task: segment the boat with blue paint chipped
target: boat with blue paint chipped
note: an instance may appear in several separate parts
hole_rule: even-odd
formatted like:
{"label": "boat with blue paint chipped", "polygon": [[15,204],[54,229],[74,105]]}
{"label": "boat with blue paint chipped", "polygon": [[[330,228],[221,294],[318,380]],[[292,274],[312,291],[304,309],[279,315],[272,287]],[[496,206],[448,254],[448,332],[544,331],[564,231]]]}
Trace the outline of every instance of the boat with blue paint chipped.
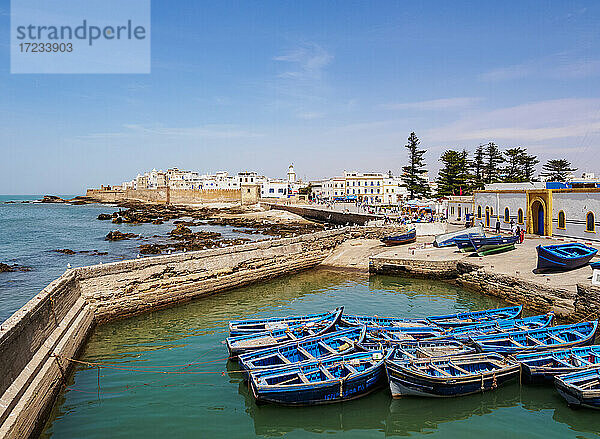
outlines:
{"label": "boat with blue paint chipped", "polygon": [[477,254],[483,256],[502,252],[514,249],[517,242],[519,242],[520,237],[515,235],[513,236],[477,237],[470,238],[471,244]]}
{"label": "boat with blue paint chipped", "polygon": [[452,314],[428,317],[427,320],[443,328],[449,328],[480,323],[495,320],[500,320],[515,319],[519,317],[522,311],[522,306],[512,306],[508,307],[469,312],[464,312]]}
{"label": "boat with blue paint chipped", "polygon": [[338,323],[341,317],[343,311],[343,307],[341,307],[321,319],[302,323],[289,328],[255,333],[241,336],[227,338],[226,343],[231,357],[235,357],[242,353],[263,349],[324,334],[331,331]]}
{"label": "boat with blue paint chipped", "polygon": [[598,250],[580,243],[565,243],[567,244],[552,245],[546,246],[538,245],[536,249],[538,256],[537,269],[543,271],[565,271],[577,268],[586,265],[596,254]]}
{"label": "boat with blue paint chipped", "polygon": [[415,228],[414,228],[404,233],[397,235],[386,236],[380,240],[384,245],[389,246],[401,245],[403,244],[412,243],[416,241],[417,237]]}
{"label": "boat with blue paint chipped", "polygon": [[593,343],[598,324],[598,321],[592,321],[573,324],[569,324],[546,328],[528,331],[520,331],[497,334],[470,337],[471,342],[474,344],[479,352],[495,352],[503,354],[514,354],[522,352],[541,351],[552,349],[564,349],[572,347],[589,345]]}
{"label": "boat with blue paint chipped", "polygon": [[600,345],[591,345],[593,346],[577,347],[573,348],[515,355],[514,359],[521,364],[523,380],[528,383],[536,384],[547,383],[552,383],[555,376],[600,366]]}
{"label": "boat with blue paint chipped", "polygon": [[391,357],[392,360],[400,361],[424,358],[436,358],[450,356],[456,356],[472,354],[476,353],[475,348],[467,346],[459,341],[451,340],[423,340],[414,342],[404,342],[394,345],[386,346],[395,348]]}
{"label": "boat with blue paint chipped", "polygon": [[344,355],[353,352],[364,341],[366,334],[366,326],[343,329],[342,330],[286,344],[272,348],[264,349],[240,355],[238,359],[240,367],[245,372],[283,367],[307,361],[319,360],[332,356]]}
{"label": "boat with blue paint chipped", "polygon": [[485,232],[481,226],[477,226],[470,228],[466,229],[442,234],[436,236],[433,243],[434,247],[446,247],[455,245],[455,238],[472,237],[485,237]]}
{"label": "boat with blue paint chipped", "polygon": [[340,402],[360,398],[385,385],[385,369],[384,364],[386,357],[392,352],[378,351],[370,351],[332,357],[326,359],[301,363],[297,365],[268,370],[250,372],[249,381],[251,392],[257,403],[270,403],[295,406],[327,404]]}
{"label": "boat with blue paint chipped", "polygon": [[367,326],[367,333],[366,340],[372,342],[379,342],[389,344],[397,343],[407,341],[414,341],[444,336],[445,330],[433,325],[428,327],[391,327]]}
{"label": "boat with blue paint chipped", "polygon": [[453,328],[446,332],[444,337],[453,338],[459,340],[467,340],[471,337],[475,336],[496,334],[517,331],[526,331],[548,327],[552,323],[554,316],[553,312],[547,314],[515,319],[497,320],[471,325],[467,325]]}
{"label": "boat with blue paint chipped", "polygon": [[279,317],[275,317],[240,320],[233,320],[228,323],[230,336],[237,336],[260,332],[289,328],[289,327],[308,322],[319,320],[331,314],[336,310],[326,312],[313,314]]}
{"label": "boat with blue paint chipped", "polygon": [[519,373],[519,364],[513,360],[494,353],[446,357],[428,358],[398,361],[391,358],[386,360],[385,365],[392,397],[397,398],[405,396],[440,397],[451,397],[467,395],[492,390],[517,377]]}
{"label": "boat with blue paint chipped", "polygon": [[576,407],[583,407],[587,408],[600,409],[600,368],[596,367],[555,377],[555,387],[560,395],[565,399],[569,406]]}

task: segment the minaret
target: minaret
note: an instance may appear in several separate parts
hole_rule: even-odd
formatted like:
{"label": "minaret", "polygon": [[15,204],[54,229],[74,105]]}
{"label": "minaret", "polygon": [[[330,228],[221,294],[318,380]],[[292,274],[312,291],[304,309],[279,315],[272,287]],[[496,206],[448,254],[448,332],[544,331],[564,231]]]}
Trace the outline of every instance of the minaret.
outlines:
{"label": "minaret", "polygon": [[293,164],[292,163],[289,167],[287,175],[288,179],[288,183],[294,183],[296,180],[296,174],[294,170]]}

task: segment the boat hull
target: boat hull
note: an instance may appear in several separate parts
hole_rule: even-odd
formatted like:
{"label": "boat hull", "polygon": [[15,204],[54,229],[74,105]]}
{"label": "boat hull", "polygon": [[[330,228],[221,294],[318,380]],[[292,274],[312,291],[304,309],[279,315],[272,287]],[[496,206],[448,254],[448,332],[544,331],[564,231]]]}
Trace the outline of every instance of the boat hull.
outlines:
{"label": "boat hull", "polygon": [[[600,409],[600,390],[597,385],[598,381],[598,369],[589,369],[584,371],[558,376],[555,379],[555,387],[558,392],[566,401],[569,406],[576,407],[591,408],[596,410]],[[596,384],[593,388],[589,389],[581,387],[579,383],[583,384],[591,380],[595,380]],[[579,381],[573,381],[572,378],[577,376],[581,377]]]}
{"label": "boat hull", "polygon": [[384,245],[389,246],[401,245],[415,242],[417,237],[415,228],[407,233],[395,236],[384,237],[380,240]]}
{"label": "boat hull", "polygon": [[[587,264],[596,254],[598,250],[579,244],[567,244],[565,245],[546,246],[538,245],[536,249],[538,256],[537,269],[541,271],[566,271],[578,268]],[[569,257],[564,255],[561,251],[562,248],[566,251],[571,248],[582,249],[582,253],[581,255]]]}
{"label": "boat hull", "polygon": [[491,254],[498,253],[514,249],[519,237],[515,236],[503,237],[499,236],[497,237],[493,237],[471,238],[471,243],[477,253],[478,254],[483,256]]}
{"label": "boat hull", "polygon": [[493,390],[502,385],[517,377],[519,373],[519,366],[516,365],[498,372],[481,374],[475,377],[455,377],[451,380],[428,378],[423,377],[401,368],[396,367],[389,361],[386,365],[387,374],[391,393],[393,398],[400,398],[406,396],[437,397],[441,398],[461,396]]}
{"label": "boat hull", "polygon": [[467,229],[454,232],[447,233],[436,236],[433,243],[435,247],[446,247],[455,245],[454,239],[458,237],[467,237],[465,236],[481,237],[485,236],[483,228],[479,226]]}

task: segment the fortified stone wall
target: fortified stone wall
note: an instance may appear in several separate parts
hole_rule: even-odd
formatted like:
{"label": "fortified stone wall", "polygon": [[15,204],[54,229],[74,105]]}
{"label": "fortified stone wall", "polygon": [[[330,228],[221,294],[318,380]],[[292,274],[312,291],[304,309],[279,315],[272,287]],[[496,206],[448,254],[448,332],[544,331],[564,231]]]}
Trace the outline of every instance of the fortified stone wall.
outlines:
{"label": "fortified stone wall", "polygon": [[173,189],[159,188],[157,189],[127,189],[123,191],[91,189],[87,190],[86,195],[99,201],[109,203],[128,201],[137,201],[153,203],[190,204],[195,204],[217,202],[231,202],[238,203],[242,200],[240,189],[187,190],[183,189]]}
{"label": "fortified stone wall", "polygon": [[327,222],[332,224],[345,225],[350,225],[354,224],[359,225],[365,225],[368,221],[380,219],[384,219],[382,215],[360,214],[335,212],[316,208],[305,207],[285,205],[270,203],[263,203],[273,209],[289,211],[305,218],[322,222]]}

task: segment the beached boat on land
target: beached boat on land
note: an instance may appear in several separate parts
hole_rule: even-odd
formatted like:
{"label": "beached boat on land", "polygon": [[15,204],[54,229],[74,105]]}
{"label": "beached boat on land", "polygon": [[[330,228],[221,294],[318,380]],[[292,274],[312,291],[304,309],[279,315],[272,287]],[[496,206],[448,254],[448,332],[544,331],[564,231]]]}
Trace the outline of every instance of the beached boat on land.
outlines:
{"label": "beached boat on land", "polygon": [[512,306],[510,307],[499,308],[486,310],[467,312],[436,316],[432,316],[427,318],[430,322],[444,328],[449,328],[480,323],[490,321],[504,319],[515,319],[519,317],[522,311],[522,306]]}
{"label": "beached boat on land", "polygon": [[455,245],[455,238],[460,237],[485,237],[485,232],[481,226],[478,226],[466,229],[442,234],[436,236],[433,243],[435,247],[444,247],[451,246]]}
{"label": "beached boat on land", "polygon": [[417,237],[416,233],[416,229],[413,228],[405,233],[398,235],[394,235],[385,237],[380,240],[384,245],[389,246],[400,245],[415,242]]}
{"label": "beached boat on land", "polygon": [[235,336],[267,331],[280,329],[284,329],[306,322],[319,320],[330,315],[333,311],[330,311],[321,313],[280,317],[261,318],[257,319],[233,320],[229,322],[229,330],[230,336]]}
{"label": "beached boat on land", "polygon": [[495,352],[503,354],[513,354],[521,352],[536,351],[540,351],[552,349],[564,349],[572,347],[589,345],[593,343],[598,324],[598,321],[593,321],[574,324],[563,325],[547,328],[538,329],[530,331],[520,331],[489,335],[469,337],[479,352]]}
{"label": "beached boat on land", "polygon": [[240,355],[238,359],[240,367],[243,371],[262,370],[283,367],[307,361],[312,361],[334,356],[344,355],[353,352],[364,341],[366,334],[366,327],[362,326],[329,333],[324,335],[286,344],[272,348],[264,349]]}
{"label": "beached boat on land", "polygon": [[320,335],[329,332],[336,326],[339,321],[343,311],[343,306],[333,312],[318,320],[311,321],[302,323],[292,327],[284,329],[280,329],[227,338],[226,341],[230,356],[236,356],[242,353],[263,349],[286,343]]}
{"label": "beached boat on land", "polygon": [[365,395],[385,384],[385,369],[384,364],[386,356],[392,353],[381,351],[368,351],[333,357],[316,361],[305,362],[292,366],[268,370],[250,372],[249,381],[252,394],[258,403],[262,402],[286,405],[312,405],[333,403],[355,399]]}
{"label": "beached boat on land", "polygon": [[574,348],[515,355],[515,360],[521,363],[524,381],[530,383],[552,383],[555,376],[600,366],[600,345],[592,345],[594,346],[578,347]]}
{"label": "beached boat on land", "polygon": [[454,237],[454,242],[458,249],[463,253],[476,251],[474,247],[473,247],[469,236],[460,236],[455,238]]}
{"label": "beached boat on land", "polygon": [[596,254],[599,250],[579,243],[568,243],[564,244],[546,246],[538,245],[536,248],[538,256],[537,269],[540,270],[564,271],[574,269],[586,265]]}
{"label": "beached boat on land", "polygon": [[412,396],[447,397],[461,396],[494,389],[519,375],[519,364],[513,360],[497,354],[491,353],[438,358],[428,358],[404,361],[398,361],[388,358],[385,363],[391,393],[393,397]]}
{"label": "beached boat on land", "polygon": [[558,376],[555,377],[555,386],[558,392],[567,402],[570,406],[591,408],[596,409],[600,409],[600,368],[593,368]]}
{"label": "beached boat on land", "polygon": [[525,331],[544,328],[551,324],[554,316],[552,313],[517,319],[497,320],[471,325],[467,325],[454,328],[446,332],[445,337],[461,340],[467,340],[471,337],[481,335],[487,335],[518,331]]}
{"label": "beached boat on land", "polygon": [[520,237],[515,235],[505,237],[501,236],[489,237],[473,237],[469,239],[473,248],[474,248],[478,255],[483,256],[491,254],[498,253],[514,249],[517,242],[519,242]]}

